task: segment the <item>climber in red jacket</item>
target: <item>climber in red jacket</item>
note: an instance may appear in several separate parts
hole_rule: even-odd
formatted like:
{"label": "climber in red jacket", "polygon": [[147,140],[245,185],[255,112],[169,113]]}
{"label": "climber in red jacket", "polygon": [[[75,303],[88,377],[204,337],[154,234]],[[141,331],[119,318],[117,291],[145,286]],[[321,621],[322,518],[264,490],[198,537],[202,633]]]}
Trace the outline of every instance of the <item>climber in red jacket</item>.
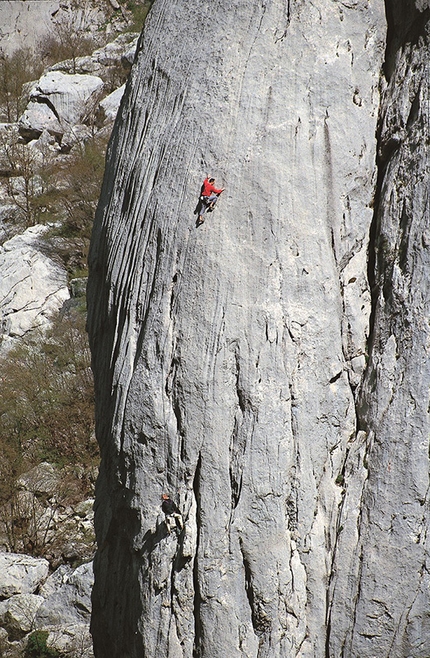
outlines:
{"label": "climber in red jacket", "polygon": [[224,188],[217,189],[214,184],[216,180],[212,177],[207,177],[204,181],[202,185],[201,192],[201,197],[200,197],[202,204],[201,210],[198,219],[199,224],[204,222],[203,214],[208,211],[212,211],[218,199],[218,197],[224,190]]}

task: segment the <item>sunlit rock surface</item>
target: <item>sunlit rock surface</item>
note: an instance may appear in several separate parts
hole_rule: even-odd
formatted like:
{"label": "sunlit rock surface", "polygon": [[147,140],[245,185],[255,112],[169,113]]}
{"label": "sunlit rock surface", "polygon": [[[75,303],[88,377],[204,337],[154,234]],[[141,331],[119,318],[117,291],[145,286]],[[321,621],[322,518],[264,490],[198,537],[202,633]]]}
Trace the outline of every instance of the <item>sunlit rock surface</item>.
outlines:
{"label": "sunlit rock surface", "polygon": [[14,237],[3,244],[0,249],[0,343],[3,350],[13,346],[14,339],[24,337],[27,333],[36,329],[45,330],[50,326],[51,317],[70,296],[67,285],[66,271],[43,251],[43,233],[47,231],[45,226],[38,225],[29,228],[22,234]]}
{"label": "sunlit rock surface", "polygon": [[[425,656],[429,653],[426,548],[428,468],[428,385],[426,273],[428,202],[425,206],[426,126],[426,31],[411,42],[411,17],[425,27],[429,9],[411,6],[407,21],[395,2],[388,3],[388,33],[383,2],[248,3],[240,2],[210,4],[156,0],[145,28],[114,132],[90,253],[89,322],[97,396],[97,433],[103,455],[95,509],[99,550],[95,562],[92,629],[97,657],[229,658]],[[225,189],[215,212],[197,229],[194,213],[202,180],[210,172]],[[180,506],[185,522],[183,534],[167,533],[160,507],[161,494],[167,490]],[[421,71],[417,79],[401,71]],[[377,120],[383,88],[380,128]]]}

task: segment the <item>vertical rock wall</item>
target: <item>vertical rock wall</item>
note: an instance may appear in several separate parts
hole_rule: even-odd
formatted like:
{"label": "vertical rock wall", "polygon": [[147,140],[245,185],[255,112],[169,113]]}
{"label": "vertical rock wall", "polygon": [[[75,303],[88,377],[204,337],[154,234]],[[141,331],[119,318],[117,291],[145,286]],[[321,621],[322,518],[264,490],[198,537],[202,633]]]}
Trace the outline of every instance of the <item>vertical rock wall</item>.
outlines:
{"label": "vertical rock wall", "polygon": [[[99,547],[95,565],[92,626],[96,657],[251,658],[394,655],[402,605],[390,599],[397,564],[405,568],[410,528],[414,527],[416,554],[408,640],[413,648],[425,610],[424,532],[418,533],[418,511],[425,512],[425,472],[416,478],[412,505],[415,522],[399,521],[412,507],[404,507],[383,545],[379,537],[411,483],[403,478],[405,452],[410,461],[409,476],[428,447],[423,434],[413,455],[405,448],[416,441],[416,422],[408,424],[409,442],[403,443],[405,408],[415,419],[428,403],[419,390],[428,380],[423,359],[421,381],[396,398],[401,366],[412,384],[420,347],[411,338],[399,361],[396,356],[405,317],[421,318],[421,339],[426,338],[425,310],[391,314],[400,297],[394,293],[396,268],[386,269],[384,248],[402,255],[403,269],[416,276],[406,254],[417,257],[411,236],[419,235],[419,219],[406,211],[402,233],[385,196],[398,208],[388,187],[389,173],[396,181],[389,110],[381,131],[381,174],[377,183],[375,138],[386,30],[383,2],[319,0],[315,2],[222,0],[209,4],[188,0],[156,0],[146,25],[112,139],[90,254],[89,321],[97,395],[97,431],[102,453],[95,521]],[[215,212],[197,229],[194,212],[202,179],[209,172],[226,188]],[[182,508],[186,530],[179,536],[167,533],[160,510],[160,496],[168,490]],[[389,91],[410,98],[394,84],[396,55],[392,52]],[[369,325],[372,350],[364,386],[358,389],[365,367]],[[375,621],[375,598],[393,622]],[[405,134],[412,135],[419,112],[415,109]],[[372,297],[368,281],[368,253],[376,263],[371,270]],[[390,584],[380,578],[386,568],[393,574]],[[392,548],[403,537],[399,561]],[[397,419],[393,442],[390,414]],[[410,68],[418,42],[410,46]],[[419,156],[408,141],[411,161]],[[390,483],[399,483],[398,500]]]}
{"label": "vertical rock wall", "polygon": [[[358,405],[359,424],[362,429],[359,449],[351,451],[345,467],[346,491],[340,522],[344,528],[338,547],[331,617],[330,655],[426,658],[430,654],[428,513],[429,509],[429,471],[430,293],[429,286],[430,206],[429,183],[430,105],[430,11],[428,2],[395,3],[387,1],[388,33],[389,38],[385,68],[387,84],[382,97],[378,148],[379,178],[369,268],[373,291],[373,309],[371,324],[370,356]],[[341,615],[347,600],[350,614]]]}

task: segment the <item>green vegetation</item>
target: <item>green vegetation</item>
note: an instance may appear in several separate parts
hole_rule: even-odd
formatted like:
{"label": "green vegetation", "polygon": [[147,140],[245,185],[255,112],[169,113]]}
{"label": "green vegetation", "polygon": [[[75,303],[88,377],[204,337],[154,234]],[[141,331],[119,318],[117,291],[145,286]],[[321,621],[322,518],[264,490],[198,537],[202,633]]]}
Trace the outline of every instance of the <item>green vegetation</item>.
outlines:
{"label": "green vegetation", "polygon": [[[35,555],[53,556],[62,531],[54,532],[54,514],[61,514],[65,508],[92,495],[94,466],[98,463],[98,449],[94,432],[94,397],[89,348],[85,327],[86,315],[85,296],[74,299],[53,320],[51,329],[41,337],[33,335],[0,358],[0,521],[12,550],[24,550]],[[3,131],[0,144],[0,157],[4,191],[16,210],[7,229],[10,237],[35,224],[44,223],[50,227],[44,235],[42,248],[54,259],[62,261],[70,279],[86,277],[88,252],[93,220],[101,186],[108,135],[98,129],[95,103],[88,111],[85,121],[88,129],[84,140],[59,146],[53,137],[46,136],[36,147],[22,143],[14,127]],[[102,44],[103,35],[88,30],[90,3],[73,0],[70,19],[62,20],[40,47],[37,59],[24,47],[10,56],[0,54],[0,122],[15,123],[26,107],[31,81],[40,78],[43,68],[67,59],[68,70],[75,71],[78,57],[89,53]],[[61,480],[48,500],[53,518],[41,521],[38,497],[29,503],[18,487],[17,478],[45,460],[61,469]],[[140,31],[153,0],[134,1],[123,0],[121,9],[128,31]],[[47,633],[36,631],[29,637],[24,658],[56,658],[59,653],[46,646]],[[113,90],[125,81],[126,71],[120,65],[112,68],[105,90],[111,85]],[[23,508],[28,504],[36,506],[33,511]]]}
{"label": "green vegetation", "polygon": [[[48,534],[54,521],[54,513],[91,495],[93,486],[89,473],[98,461],[98,447],[94,436],[93,385],[88,344],[84,326],[85,314],[77,308],[72,308],[69,312],[58,315],[43,341],[23,342],[0,360],[2,394],[0,398],[0,523],[6,532],[12,551],[24,545],[27,552],[37,555],[45,555],[63,540],[60,532],[50,539]],[[21,497],[17,479],[20,475],[44,460],[63,469],[61,479],[52,492],[52,521],[37,522],[37,509],[28,510],[29,500]]]}
{"label": "green vegetation", "polygon": [[131,12],[132,20],[128,27],[129,30],[139,32],[141,31],[145,21],[147,15],[152,5],[154,0],[143,0],[142,2],[138,2],[135,0],[129,0],[126,5],[127,10]]}
{"label": "green vegetation", "polygon": [[54,164],[43,172],[45,179],[45,193],[38,198],[39,220],[54,222],[53,226],[45,236],[45,250],[54,258],[59,257],[68,271],[70,279],[87,275],[87,258],[94,215],[97,205],[104,172],[106,137],[95,136],[83,144],[77,144],[71,155],[61,164]]}
{"label": "green vegetation", "polygon": [[0,121],[7,122],[12,122],[17,121],[25,108],[27,100],[23,92],[23,86],[28,82],[33,80],[41,74],[43,66],[39,60],[37,60],[31,50],[27,48],[21,48],[9,56],[0,52]]}
{"label": "green vegetation", "polygon": [[0,369],[2,380],[2,394],[0,401],[0,501],[4,502],[10,492],[8,472],[15,475],[44,460],[61,465],[81,463],[92,464],[97,457],[97,448],[93,431],[93,383],[90,365],[90,355],[84,327],[85,315],[78,310],[72,309],[69,313],[58,316],[43,341],[23,342],[0,359]]}
{"label": "green vegetation", "polygon": [[33,631],[28,638],[26,647],[24,651],[24,658],[59,658],[60,655],[58,651],[47,646],[48,631],[42,631]]}

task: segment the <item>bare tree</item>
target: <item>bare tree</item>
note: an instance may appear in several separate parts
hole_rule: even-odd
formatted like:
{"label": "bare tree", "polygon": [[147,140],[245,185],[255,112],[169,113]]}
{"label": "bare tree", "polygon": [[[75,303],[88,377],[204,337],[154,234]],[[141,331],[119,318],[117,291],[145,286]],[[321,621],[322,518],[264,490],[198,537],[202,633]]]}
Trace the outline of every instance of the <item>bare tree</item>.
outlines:
{"label": "bare tree", "polygon": [[26,99],[23,95],[23,85],[27,82],[36,78],[40,75],[42,68],[41,63],[36,60],[32,51],[28,48],[20,48],[10,55],[0,52],[0,120],[4,120],[10,123],[17,122],[26,104]]}

